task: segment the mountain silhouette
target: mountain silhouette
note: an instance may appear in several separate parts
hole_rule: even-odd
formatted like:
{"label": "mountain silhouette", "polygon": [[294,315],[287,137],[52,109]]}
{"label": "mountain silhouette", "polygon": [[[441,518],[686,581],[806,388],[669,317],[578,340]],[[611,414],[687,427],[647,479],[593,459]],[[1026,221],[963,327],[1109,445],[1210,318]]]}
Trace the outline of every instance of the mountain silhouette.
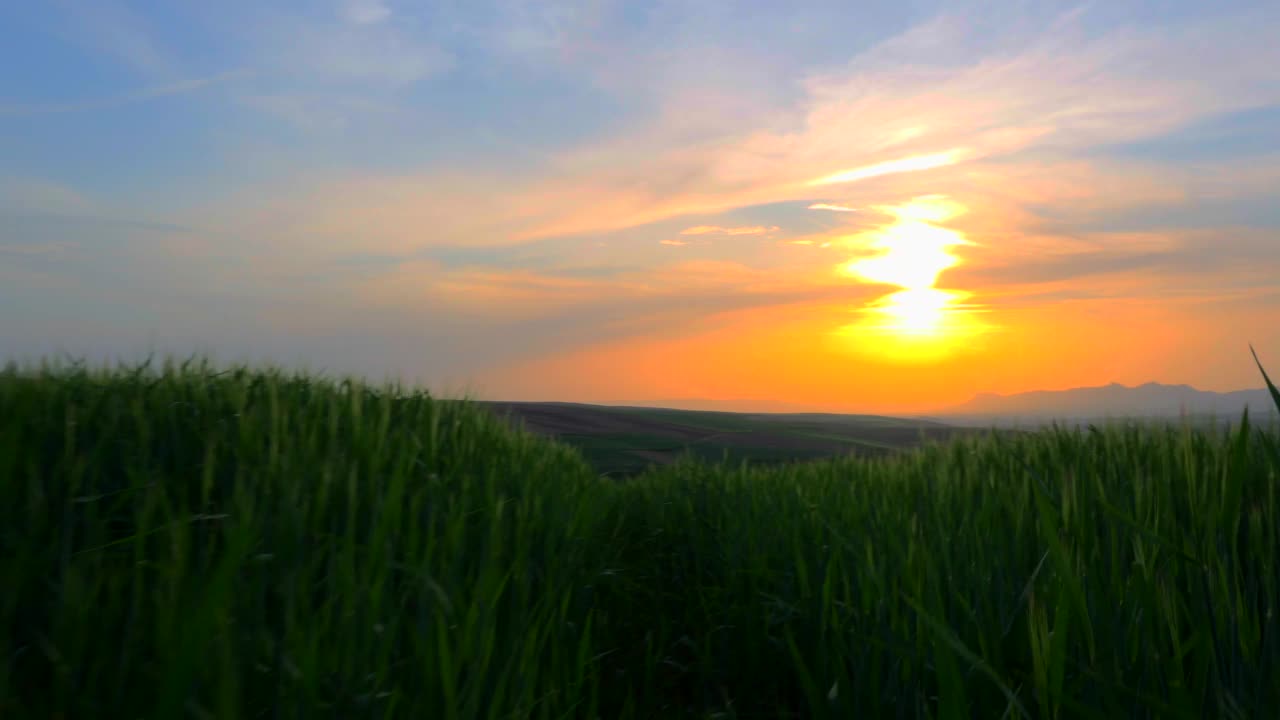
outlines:
{"label": "mountain silhouette", "polygon": [[1133,387],[1118,384],[1053,391],[1036,391],[1007,395],[980,393],[967,402],[940,412],[938,416],[954,420],[995,418],[1040,420],[1055,419],[1069,420],[1111,418],[1174,418],[1184,415],[1203,416],[1210,415],[1228,419],[1238,419],[1247,406],[1254,417],[1273,415],[1276,411],[1267,389],[1247,390],[1223,393],[1198,390],[1188,385],[1169,385],[1152,382]]}

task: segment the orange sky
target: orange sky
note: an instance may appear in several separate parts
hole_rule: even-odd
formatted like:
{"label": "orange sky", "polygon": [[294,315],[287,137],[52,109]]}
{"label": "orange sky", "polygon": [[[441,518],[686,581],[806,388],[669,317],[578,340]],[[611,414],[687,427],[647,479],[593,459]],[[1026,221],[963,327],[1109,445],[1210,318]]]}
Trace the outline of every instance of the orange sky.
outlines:
{"label": "orange sky", "polygon": [[0,92],[0,360],[66,353],[93,358],[212,352],[216,359],[264,361],[422,384],[437,392],[494,398],[891,412],[933,412],[983,393],[1158,382],[1225,391],[1261,386],[1247,346],[1280,371],[1280,5],[1261,3],[1016,3],[995,12],[973,3],[757,3],[749,14],[730,3],[659,3],[643,12],[572,0],[506,5],[364,1],[311,7],[240,2],[154,13],[117,3],[31,3],[14,17],[13,65],[46,70]]}
{"label": "orange sky", "polygon": [[[835,267],[830,274],[853,284],[861,282],[860,264],[883,293],[860,302],[790,304],[720,313],[703,321],[701,329],[672,327],[665,333],[594,344],[508,367],[479,387],[485,394],[528,399],[570,398],[590,402],[751,400],[761,408],[794,406],[833,411],[927,412],[965,401],[978,389],[1003,393],[1103,384],[1114,381],[1134,385],[1160,378],[1185,377],[1198,354],[1224,352],[1235,344],[1241,370],[1248,366],[1244,337],[1267,339],[1266,325],[1277,313],[1265,310],[1235,314],[1236,322],[1222,322],[1230,300],[1196,297],[1155,302],[1131,294],[1142,285],[1126,275],[1090,284],[1091,289],[1114,297],[1059,300],[1005,308],[999,294],[980,287],[954,288],[946,284],[946,268],[963,265],[963,245],[975,245],[960,234],[931,236],[951,213],[932,215],[940,223],[922,222],[917,211],[946,202],[955,213],[963,211],[954,203],[935,197],[884,210],[892,216],[880,228],[841,238],[843,246],[863,249],[861,259]],[[958,296],[957,306],[927,307],[924,312],[880,312],[877,305],[896,296],[940,287]],[[1247,372],[1237,372],[1215,385],[1220,390],[1256,384]]]}

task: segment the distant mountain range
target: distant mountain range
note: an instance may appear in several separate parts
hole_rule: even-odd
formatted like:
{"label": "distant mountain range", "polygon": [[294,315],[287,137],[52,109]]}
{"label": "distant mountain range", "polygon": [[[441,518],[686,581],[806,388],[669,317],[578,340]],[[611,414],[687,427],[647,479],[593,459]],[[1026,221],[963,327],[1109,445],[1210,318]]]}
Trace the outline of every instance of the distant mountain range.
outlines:
{"label": "distant mountain range", "polygon": [[1038,391],[1006,395],[982,393],[963,404],[934,415],[949,422],[988,421],[992,419],[1040,421],[1052,419],[1067,420],[1091,420],[1109,418],[1176,418],[1183,415],[1198,416],[1214,416],[1229,420],[1238,420],[1247,405],[1252,417],[1275,417],[1276,409],[1268,391],[1264,389],[1220,393],[1198,390],[1190,386],[1149,383],[1134,387],[1114,383],[1104,386],[1079,388],[1057,391]]}

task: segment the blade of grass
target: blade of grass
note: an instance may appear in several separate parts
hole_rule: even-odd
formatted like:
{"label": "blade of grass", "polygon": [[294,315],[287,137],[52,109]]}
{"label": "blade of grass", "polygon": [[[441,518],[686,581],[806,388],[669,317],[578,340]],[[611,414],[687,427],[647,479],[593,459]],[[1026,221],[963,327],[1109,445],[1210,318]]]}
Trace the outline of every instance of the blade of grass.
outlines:
{"label": "blade of grass", "polygon": [[1280,412],[1280,390],[1270,379],[1262,365],[1254,348],[1250,344],[1250,350],[1253,357],[1270,393],[1277,412]]}

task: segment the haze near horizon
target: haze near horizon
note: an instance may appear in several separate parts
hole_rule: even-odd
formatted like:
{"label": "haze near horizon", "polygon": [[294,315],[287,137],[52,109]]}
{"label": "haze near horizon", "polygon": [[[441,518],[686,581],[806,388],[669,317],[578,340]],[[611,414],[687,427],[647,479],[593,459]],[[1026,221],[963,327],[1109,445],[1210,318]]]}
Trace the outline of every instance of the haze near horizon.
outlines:
{"label": "haze near horizon", "polygon": [[195,352],[403,380],[490,399],[729,405],[756,410],[922,413],[959,405],[976,395],[1156,382],[1224,393],[1260,387],[1248,343],[1271,365],[1280,365],[1280,116],[1280,7],[1249,3],[907,3],[451,2],[339,1],[314,3],[182,5],[110,1],[14,3],[0,9],[0,360],[65,352],[95,358]]}

